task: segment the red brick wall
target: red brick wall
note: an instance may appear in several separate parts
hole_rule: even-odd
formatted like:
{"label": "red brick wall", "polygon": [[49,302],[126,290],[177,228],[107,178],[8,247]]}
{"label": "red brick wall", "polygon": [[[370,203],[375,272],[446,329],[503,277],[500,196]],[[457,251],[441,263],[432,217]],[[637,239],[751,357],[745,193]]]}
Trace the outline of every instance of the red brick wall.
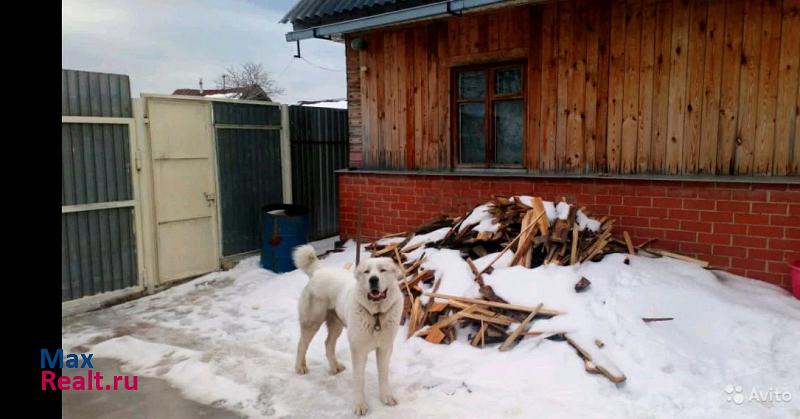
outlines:
{"label": "red brick wall", "polygon": [[636,244],[651,238],[658,238],[657,247],[708,260],[713,266],[724,268],[733,273],[763,280],[787,288],[791,288],[788,262],[800,258],[800,185],[675,181],[524,178],[341,173],[339,177],[340,209],[340,231],[342,236],[351,238],[355,236],[358,202],[363,206],[362,235],[366,240],[412,228],[440,214],[460,215],[470,208],[489,199],[493,195],[528,194],[554,201],[566,197],[568,201],[586,207],[596,216],[608,215],[616,218],[615,230],[620,238],[622,230],[628,230]]}

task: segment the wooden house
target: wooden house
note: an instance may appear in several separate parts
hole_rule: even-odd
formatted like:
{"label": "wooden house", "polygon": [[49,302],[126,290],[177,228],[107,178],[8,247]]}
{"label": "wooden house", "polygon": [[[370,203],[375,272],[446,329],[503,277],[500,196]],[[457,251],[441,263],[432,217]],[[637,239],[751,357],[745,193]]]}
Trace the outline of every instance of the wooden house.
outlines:
{"label": "wooden house", "polygon": [[617,224],[639,242],[657,237],[660,247],[707,260],[716,267],[789,287],[789,262],[800,257],[800,0],[617,0],[516,1],[486,0],[421,1],[350,0],[337,2],[302,0],[284,18],[293,25],[287,41],[321,37],[346,44],[350,155],[350,169],[339,173],[341,235],[354,237],[358,206],[363,208],[362,234],[367,238],[402,231],[444,212],[455,215],[495,194],[535,194],[551,200],[568,199],[597,213],[618,218]]}

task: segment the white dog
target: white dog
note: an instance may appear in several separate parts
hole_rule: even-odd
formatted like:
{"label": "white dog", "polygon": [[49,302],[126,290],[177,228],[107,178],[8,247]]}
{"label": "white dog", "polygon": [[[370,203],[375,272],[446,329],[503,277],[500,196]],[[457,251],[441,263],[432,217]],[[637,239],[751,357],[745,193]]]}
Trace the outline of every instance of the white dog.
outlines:
{"label": "white dog", "polygon": [[359,263],[355,275],[346,269],[322,267],[312,246],[306,245],[296,248],[293,254],[294,264],[311,278],[300,296],[298,306],[301,334],[298,346],[295,368],[298,375],[307,373],[306,354],[309,344],[323,322],[327,323],[326,353],[331,373],[335,374],[345,369],[335,358],[335,344],[343,328],[347,326],[355,385],[355,414],[361,416],[367,413],[368,407],[365,400],[364,385],[364,376],[368,352],[375,350],[379,375],[379,390],[381,402],[390,406],[397,404],[388,384],[389,363],[395,336],[399,326],[403,304],[403,300],[398,281],[403,277],[399,266],[389,258],[372,258]]}

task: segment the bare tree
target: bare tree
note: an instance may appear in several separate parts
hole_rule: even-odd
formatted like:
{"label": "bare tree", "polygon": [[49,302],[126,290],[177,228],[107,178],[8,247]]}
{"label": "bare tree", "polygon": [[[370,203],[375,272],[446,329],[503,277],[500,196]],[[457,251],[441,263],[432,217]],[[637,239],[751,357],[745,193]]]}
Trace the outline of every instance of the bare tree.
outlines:
{"label": "bare tree", "polygon": [[254,86],[258,86],[271,97],[274,95],[280,95],[284,93],[284,89],[279,87],[269,72],[264,69],[261,63],[248,62],[236,67],[228,67],[225,72],[218,77],[215,81],[219,89],[230,88],[248,88]]}

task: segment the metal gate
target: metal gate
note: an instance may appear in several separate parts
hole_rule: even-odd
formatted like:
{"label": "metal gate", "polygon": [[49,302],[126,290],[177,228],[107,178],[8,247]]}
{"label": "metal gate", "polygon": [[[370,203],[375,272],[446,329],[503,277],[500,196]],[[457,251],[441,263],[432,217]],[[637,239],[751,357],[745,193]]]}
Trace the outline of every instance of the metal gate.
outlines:
{"label": "metal gate", "polygon": [[282,166],[281,106],[273,103],[247,104],[215,101],[213,105],[213,116],[216,135],[217,163],[220,195],[219,204],[221,219],[222,255],[226,257],[259,249],[261,245],[261,207],[267,204],[284,203]]}
{"label": "metal gate", "polygon": [[322,108],[301,106],[289,106],[289,121],[291,141],[292,180],[292,198],[294,203],[303,205],[309,208],[311,212],[310,235],[312,240],[327,237],[338,234],[339,226],[338,184],[336,180],[335,171],[347,167],[348,157],[348,127],[347,110],[343,109]]}
{"label": "metal gate", "polygon": [[128,76],[69,70],[62,70],[62,302],[111,291],[122,290],[139,291],[141,287],[139,275],[142,270],[142,260],[137,232],[139,208],[137,197],[138,185],[135,174],[135,132]]}
{"label": "metal gate", "polygon": [[206,273],[219,269],[218,222],[216,199],[215,160],[210,106],[206,102],[176,99],[168,97],[147,97],[144,107],[148,128],[149,156],[152,169],[153,189],[152,202],[159,284]]}

